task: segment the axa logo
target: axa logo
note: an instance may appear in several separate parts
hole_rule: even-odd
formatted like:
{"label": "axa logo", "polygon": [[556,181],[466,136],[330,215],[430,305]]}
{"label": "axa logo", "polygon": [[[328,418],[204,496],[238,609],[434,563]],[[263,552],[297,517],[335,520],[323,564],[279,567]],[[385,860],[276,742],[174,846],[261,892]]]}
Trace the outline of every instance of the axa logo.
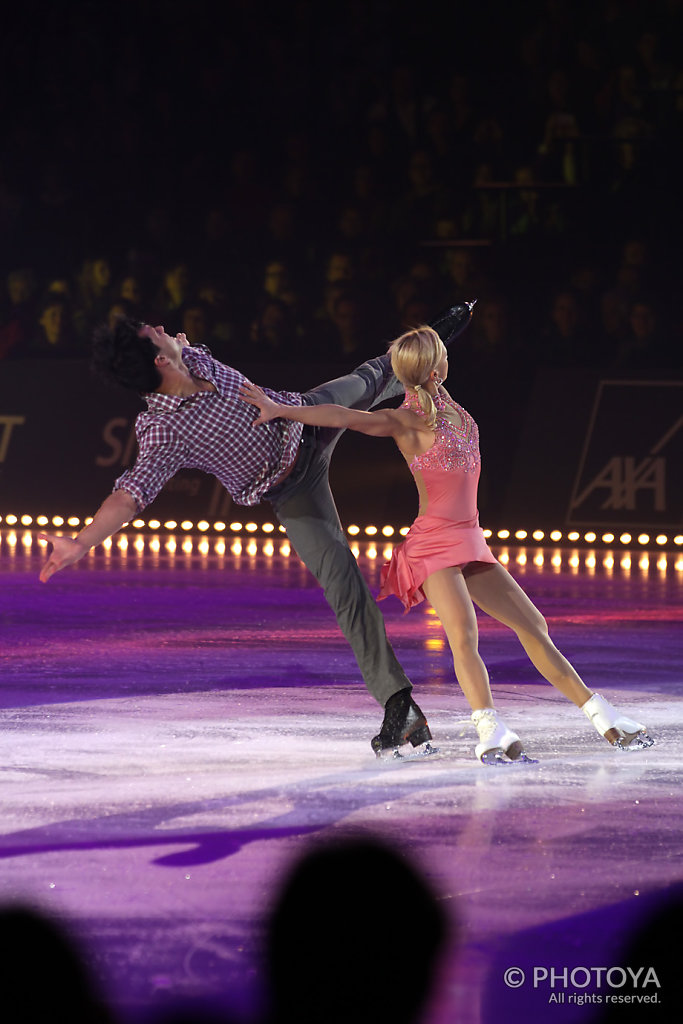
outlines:
{"label": "axa logo", "polygon": [[590,516],[599,517],[601,513],[622,513],[622,520],[632,513],[634,518],[653,516],[660,520],[663,516],[680,514],[681,456],[683,437],[683,415],[681,411],[682,384],[667,382],[603,382],[596,399],[569,508],[569,520]]}
{"label": "axa logo", "polygon": [[590,495],[596,490],[604,492],[605,496],[599,507],[604,510],[611,509],[637,510],[638,505],[638,495],[644,491],[652,492],[652,507],[657,511],[664,511],[666,507],[666,460],[662,457],[649,457],[639,460],[631,456],[620,457],[616,455],[609,460],[572,503],[572,510],[580,508]]}

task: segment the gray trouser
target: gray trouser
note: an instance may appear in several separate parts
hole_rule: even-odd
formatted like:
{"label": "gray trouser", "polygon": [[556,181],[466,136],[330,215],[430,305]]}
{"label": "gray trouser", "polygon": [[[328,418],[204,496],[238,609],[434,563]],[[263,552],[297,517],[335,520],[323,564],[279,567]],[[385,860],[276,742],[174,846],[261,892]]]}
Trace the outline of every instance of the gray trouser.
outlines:
{"label": "gray trouser", "polygon": [[[346,540],[329,485],[329,467],[331,455],[343,431],[337,429],[305,427],[301,450],[294,470],[286,480],[266,495],[297,554],[319,582],[343,632],[353,651],[369,692],[383,706],[394,693],[411,686],[388,641],[382,616]],[[330,403],[366,411],[382,401],[403,393],[403,388],[392,374],[389,357],[385,355],[368,361],[347,375],[319,386],[303,395],[303,405]]]}

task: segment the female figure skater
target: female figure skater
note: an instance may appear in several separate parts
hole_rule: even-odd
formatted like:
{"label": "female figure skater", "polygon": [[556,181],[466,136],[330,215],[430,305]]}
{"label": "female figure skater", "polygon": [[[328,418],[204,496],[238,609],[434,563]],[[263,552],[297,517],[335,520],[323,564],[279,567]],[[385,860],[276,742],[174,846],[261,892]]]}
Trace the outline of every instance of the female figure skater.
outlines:
{"label": "female figure skater", "polygon": [[420,509],[411,529],[383,569],[379,599],[395,594],[408,609],[427,598],[444,627],[452,653],[456,677],[472,710],[471,719],[480,738],[474,753],[484,764],[505,764],[522,760],[530,761],[518,736],[508,728],[495,709],[486,667],[478,651],[478,630],[474,605],[514,630],[531,661],[544,678],[585,713],[600,734],[619,749],[641,749],[654,743],[643,725],[619,713],[602,696],[591,691],[550,639],[545,619],[517,583],[490,551],[478,522],[477,496],[480,462],[477,426],[471,416],[451,398],[443,386],[448,370],[448,353],[435,330],[422,326],[399,337],[389,346],[394,374],[407,390],[401,408],[366,412],[325,404],[309,407],[282,406],[270,400],[257,385],[247,384],[241,391],[242,398],[260,409],[255,425],[280,417],[320,426],[351,429],[374,436],[392,436],[416,480]]}

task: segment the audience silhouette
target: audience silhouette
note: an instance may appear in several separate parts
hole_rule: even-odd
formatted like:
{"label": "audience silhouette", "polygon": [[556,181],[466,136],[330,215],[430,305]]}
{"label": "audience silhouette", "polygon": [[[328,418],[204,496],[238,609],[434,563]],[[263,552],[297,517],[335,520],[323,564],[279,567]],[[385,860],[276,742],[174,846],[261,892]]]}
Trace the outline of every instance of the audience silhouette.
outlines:
{"label": "audience silhouette", "polygon": [[[265,954],[266,981],[270,1003],[267,1024],[349,1024],[375,1024],[379,1020],[390,1020],[396,1024],[415,1024],[420,1020],[435,981],[438,963],[448,932],[447,917],[435,894],[411,861],[398,850],[374,837],[346,837],[311,849],[294,866],[277,894],[268,925]],[[405,956],[396,943],[395,907],[402,907],[401,916],[413,924]]]}

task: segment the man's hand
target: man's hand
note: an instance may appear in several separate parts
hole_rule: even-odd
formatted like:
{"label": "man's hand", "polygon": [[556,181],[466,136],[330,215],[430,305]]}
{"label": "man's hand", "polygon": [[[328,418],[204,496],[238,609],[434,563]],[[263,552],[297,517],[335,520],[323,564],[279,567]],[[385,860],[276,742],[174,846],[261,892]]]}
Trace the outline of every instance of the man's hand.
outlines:
{"label": "man's hand", "polygon": [[261,388],[250,382],[245,382],[242,386],[240,392],[240,397],[248,403],[258,407],[260,415],[254,420],[252,426],[256,426],[282,416],[282,411],[283,407],[265,395]]}
{"label": "man's hand", "polygon": [[39,540],[52,544],[52,550],[40,573],[40,582],[47,582],[56,572],[73,564],[82,558],[87,552],[88,548],[74,538],[52,534],[39,534]]}
{"label": "man's hand", "polygon": [[106,498],[89,524],[82,529],[76,538],[72,538],[50,534],[40,534],[39,539],[52,544],[52,551],[40,574],[40,580],[45,583],[55,573],[75,563],[91,549],[115,533],[135,515],[136,505],[134,498],[123,489],[117,489]]}

